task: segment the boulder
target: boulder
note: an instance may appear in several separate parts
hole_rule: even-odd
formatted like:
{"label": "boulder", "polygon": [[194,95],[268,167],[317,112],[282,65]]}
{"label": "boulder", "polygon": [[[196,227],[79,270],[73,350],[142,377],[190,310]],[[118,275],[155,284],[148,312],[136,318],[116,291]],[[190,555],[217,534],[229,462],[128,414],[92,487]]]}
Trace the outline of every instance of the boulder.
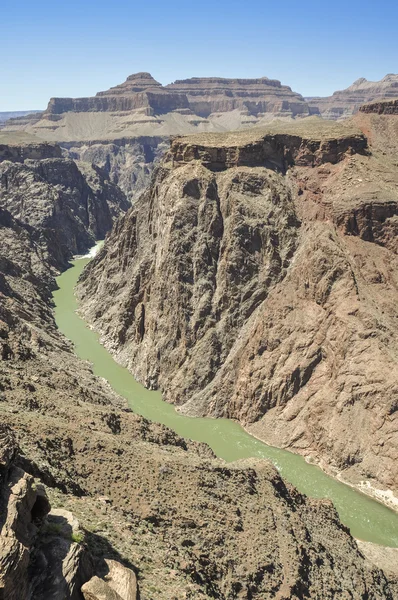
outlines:
{"label": "boulder", "polygon": [[95,576],[82,586],[82,590],[85,600],[136,600],[138,588],[135,574],[132,570],[125,567],[118,562],[113,560],[105,560],[106,569],[102,577]]}

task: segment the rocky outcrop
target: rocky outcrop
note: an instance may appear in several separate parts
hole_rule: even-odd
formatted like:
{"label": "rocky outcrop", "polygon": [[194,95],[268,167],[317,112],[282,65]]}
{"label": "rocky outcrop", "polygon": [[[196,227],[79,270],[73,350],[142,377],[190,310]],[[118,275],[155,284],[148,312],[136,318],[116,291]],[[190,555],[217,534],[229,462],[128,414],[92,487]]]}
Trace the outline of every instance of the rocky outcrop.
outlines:
{"label": "rocky outcrop", "polygon": [[138,591],[135,573],[131,570],[112,560],[105,560],[105,572],[101,578],[96,576],[83,585],[82,592],[85,600],[136,600]]}
{"label": "rocky outcrop", "polygon": [[107,561],[95,566],[93,559],[82,542],[84,535],[76,518],[68,511],[60,509],[51,509],[44,487],[34,481],[33,477],[16,466],[19,452],[12,430],[3,423],[0,427],[0,467],[1,471],[0,488],[0,597],[5,600],[82,600],[81,588],[95,576],[96,568],[101,572],[106,572],[112,586],[120,593],[121,600],[136,600],[137,585],[134,573],[115,561]]}
{"label": "rocky outcrop", "polygon": [[319,98],[308,98],[306,99],[311,110],[315,110],[319,112],[323,118],[335,120],[348,118],[360,110],[361,105],[378,100],[382,100],[391,98],[396,99],[398,96],[398,74],[387,74],[381,81],[375,82],[368,81],[364,78],[359,79],[346,89],[341,91],[336,91],[331,97]]}
{"label": "rocky outcrop", "polygon": [[149,73],[138,73],[128,77],[124,83],[102,92],[98,92],[95,97],[74,99],[70,98],[51,98],[43,118],[50,118],[68,112],[102,112],[133,111],[139,109],[144,109],[148,115],[155,114],[161,114],[176,110],[189,108],[188,101],[185,94],[171,91],[163,87],[160,83],[155,81]]}
{"label": "rocky outcrop", "polygon": [[309,166],[318,166],[327,162],[334,164],[342,160],[348,154],[367,154],[367,141],[363,134],[358,131],[350,131],[346,129],[335,130],[326,128],[323,134],[318,135],[308,127],[312,135],[303,135],[301,128],[297,128],[297,135],[283,133],[283,127],[278,126],[270,127],[263,134],[258,130],[248,132],[244,134],[216,134],[193,137],[178,137],[173,139],[171,143],[170,158],[175,166],[194,161],[200,161],[204,167],[213,171],[219,171],[235,167],[265,167],[285,173],[288,168],[294,165]]}
{"label": "rocky outcrop", "polygon": [[17,133],[10,135],[4,134],[0,134],[0,163],[3,161],[9,161],[21,163],[28,159],[38,160],[48,158],[57,158],[62,156],[61,148],[57,144],[49,143],[35,139],[35,137],[22,133]]}
{"label": "rocky outcrop", "polygon": [[51,508],[43,488],[35,483],[33,478],[15,465],[18,449],[11,429],[2,423],[0,430],[1,460],[0,500],[2,518],[0,520],[0,597],[6,600],[48,600],[81,599],[79,591],[82,583],[91,577],[93,569],[83,547],[72,541],[72,531],[66,530],[62,522],[73,517],[68,513],[59,513],[48,514]]}
{"label": "rocky outcrop", "polygon": [[140,72],[129,76],[128,76],[125,82],[116,86],[112,87],[108,90],[96,93],[96,96],[100,97],[105,96],[115,96],[120,95],[124,96],[149,90],[156,92],[163,87],[162,84],[155,80],[149,72]]}
{"label": "rocky outcrop", "polygon": [[133,111],[139,109],[146,109],[149,114],[161,114],[180,109],[187,108],[188,104],[185,96],[180,94],[172,93],[160,88],[160,91],[153,91],[138,92],[128,96],[97,96],[89,98],[69,99],[71,98],[54,98],[50,99],[48,106],[42,118],[49,118],[69,112],[106,112]]}
{"label": "rocky outcrop", "polygon": [[[359,110],[364,113],[382,114],[389,115],[398,115],[398,99],[394,99],[396,100],[382,101],[378,102],[374,102],[367,104],[362,105]],[[397,97],[398,95],[398,85],[397,87]]]}
{"label": "rocky outcrop", "polygon": [[99,330],[107,347],[148,387],[159,387],[167,400],[178,405],[185,414],[238,418],[251,432],[275,445],[291,448],[337,470],[354,483],[366,478],[376,487],[398,491],[395,463],[398,457],[396,395],[398,384],[395,366],[398,355],[396,343],[396,235],[398,175],[395,166],[376,150],[369,156],[364,136],[348,127],[314,121],[284,128],[281,124],[272,136],[248,133],[175,139],[149,191],[115,227],[102,251],[85,272],[79,288],[85,316]]}
{"label": "rocky outcrop", "polygon": [[154,166],[159,163],[164,153],[169,147],[169,143],[164,137],[142,137],[117,139],[109,142],[97,140],[90,142],[80,142],[64,143],[63,147],[68,149],[68,155],[72,158],[87,163],[96,165],[105,171],[112,182],[116,184],[132,201],[138,197],[148,185]]}
{"label": "rocky outcrop", "polygon": [[177,81],[164,87],[148,73],[139,73],[128,77],[124,83],[99,93],[93,98],[70,99],[64,98],[52,98],[49,103],[45,115],[57,115],[71,111],[77,112],[100,111],[121,111],[145,108],[151,109],[155,115],[181,109],[188,109],[200,117],[206,117],[215,112],[220,113],[229,112],[237,109],[247,111],[247,114],[272,113],[276,115],[301,116],[308,116],[310,112],[308,106],[301,95],[295,93],[287,86],[282,86],[280,81],[265,78],[249,79],[195,78]]}

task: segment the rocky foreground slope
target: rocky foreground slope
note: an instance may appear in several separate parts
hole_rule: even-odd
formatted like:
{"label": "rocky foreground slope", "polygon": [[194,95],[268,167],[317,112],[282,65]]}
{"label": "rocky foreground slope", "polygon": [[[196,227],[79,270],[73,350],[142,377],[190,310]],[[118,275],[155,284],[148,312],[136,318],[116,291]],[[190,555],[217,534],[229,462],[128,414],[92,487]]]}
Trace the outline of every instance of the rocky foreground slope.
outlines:
{"label": "rocky foreground slope", "polygon": [[[398,596],[397,579],[391,557],[384,572],[374,564],[380,562],[379,552],[365,545],[360,550],[328,501],[309,500],[287,485],[268,462],[251,460],[230,465],[214,458],[208,447],[182,439],[166,428],[149,422],[131,413],[103,381],[93,376],[89,364],[79,360],[55,326],[49,294],[54,285],[52,262],[36,238],[37,228],[24,221],[25,211],[16,218],[5,207],[0,212],[0,597],[9,600],[136,600],[199,598],[240,599],[364,598],[395,600]],[[42,185],[38,186],[38,194],[25,197],[31,211],[40,202]],[[287,227],[296,228],[296,218]]]}
{"label": "rocky foreground slope", "polygon": [[361,77],[345,90],[337,91],[330,97],[308,98],[306,99],[311,110],[319,113],[323,118],[335,120],[345,119],[357,113],[360,108],[363,104],[369,103],[377,100],[394,99],[398,98],[398,74],[388,74],[382,80],[374,82]]}
{"label": "rocky foreground slope", "polygon": [[175,138],[148,191],[115,227],[101,252],[84,273],[79,289],[84,314],[100,333],[105,344],[146,386],[161,389],[166,399],[188,414],[235,418],[263,440],[308,455],[353,483],[368,479],[374,487],[398,491],[396,463],[398,456],[397,368],[398,226],[398,173],[394,149],[398,123],[394,116],[362,114],[357,124],[337,125],[316,119],[287,127],[281,124],[262,130],[230,134]]}

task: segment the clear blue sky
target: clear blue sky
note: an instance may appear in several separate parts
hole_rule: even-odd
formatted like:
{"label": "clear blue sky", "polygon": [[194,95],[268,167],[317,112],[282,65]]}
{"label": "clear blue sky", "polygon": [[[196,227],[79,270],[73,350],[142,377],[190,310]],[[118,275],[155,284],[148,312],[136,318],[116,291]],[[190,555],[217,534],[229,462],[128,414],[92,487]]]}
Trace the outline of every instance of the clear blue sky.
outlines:
{"label": "clear blue sky", "polygon": [[390,0],[375,2],[371,0],[304,0],[286,0],[282,2],[263,0],[242,1],[230,0],[170,1],[98,0],[0,0],[0,111],[44,108],[51,96],[88,96],[125,80],[126,76],[137,71],[148,71],[162,83],[193,76],[253,77],[264,76],[278,79],[304,95],[328,95],[349,85],[360,76],[376,81],[388,73],[398,73],[398,2]]}

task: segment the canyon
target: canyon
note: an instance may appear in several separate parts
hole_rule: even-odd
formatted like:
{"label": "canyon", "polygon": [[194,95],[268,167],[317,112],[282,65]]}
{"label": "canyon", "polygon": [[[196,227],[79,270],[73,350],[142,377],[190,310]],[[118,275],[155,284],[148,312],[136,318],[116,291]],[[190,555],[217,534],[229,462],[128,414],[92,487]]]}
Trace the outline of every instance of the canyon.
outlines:
{"label": "canyon", "polygon": [[393,503],[398,498],[397,328],[398,136],[396,76],[389,75],[376,85],[363,79],[329,99],[306,99],[274,79],[191,78],[163,86],[143,72],[91,98],[53,98],[44,112],[7,120],[0,133],[0,597],[9,600],[112,600],[205,598],[246,599],[363,598],[395,600],[398,596],[397,550],[353,539],[330,501],[307,498],[286,482],[269,462],[253,458],[226,464],[204,444],[185,439],[167,427],[134,414],[123,399],[77,355],[55,323],[52,294],[57,286],[55,277],[68,268],[74,255],[85,254],[98,239],[106,238],[103,247],[82,273],[77,290],[80,312],[113,356],[148,388],[157,390],[184,415],[222,417],[239,421],[254,437],[300,454],[345,481]]}
{"label": "canyon", "polygon": [[[103,379],[94,376],[88,363],[77,358],[70,343],[62,336],[55,324],[50,295],[55,286],[56,245],[45,243],[49,219],[21,209],[14,199],[21,180],[10,177],[5,188],[9,200],[0,209],[1,250],[0,255],[0,348],[1,352],[0,435],[0,594],[7,600],[122,598],[209,598],[293,598],[344,595],[355,587],[358,599],[368,592],[374,598],[393,600],[398,592],[398,578],[394,571],[395,549],[385,549],[387,560],[373,544],[358,545],[340,522],[331,501],[307,499],[286,483],[268,462],[252,459],[229,465],[215,457],[207,446],[183,439],[167,428],[134,415]],[[27,159],[30,177],[48,173],[50,163],[52,176],[33,182],[31,192],[38,186],[39,195],[24,196],[38,209],[38,198],[47,199],[48,186],[59,180],[54,189],[60,194],[71,173],[77,173],[68,159],[48,158],[45,150],[43,159]],[[24,167],[25,163],[2,161],[1,168]],[[79,218],[78,206],[72,202],[70,209]],[[65,249],[65,260],[73,249],[74,237],[72,245]],[[86,202],[83,185],[81,201]]]}
{"label": "canyon", "polygon": [[130,75],[125,82],[106,91],[99,92],[92,98],[51,98],[44,112],[11,119],[5,123],[4,131],[9,132],[23,131],[45,140],[59,143],[70,158],[93,163],[106,170],[112,181],[120,186],[130,199],[134,200],[148,185],[153,168],[167,149],[170,135],[203,131],[219,131],[251,127],[277,117],[290,118],[310,115],[310,110],[303,97],[278,81],[265,78],[249,79],[197,78],[178,81],[164,87],[147,72]]}

